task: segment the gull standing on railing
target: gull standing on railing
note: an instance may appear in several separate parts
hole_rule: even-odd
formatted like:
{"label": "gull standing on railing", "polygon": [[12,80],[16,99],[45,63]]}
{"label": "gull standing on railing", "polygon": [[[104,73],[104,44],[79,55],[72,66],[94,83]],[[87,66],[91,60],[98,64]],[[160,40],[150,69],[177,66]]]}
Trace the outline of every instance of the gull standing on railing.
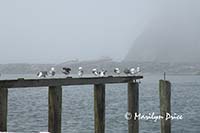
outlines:
{"label": "gull standing on railing", "polygon": [[98,70],[95,68],[93,70],[92,68],[92,73],[96,76],[100,75],[99,74]]}
{"label": "gull standing on railing", "polygon": [[121,73],[119,68],[115,68],[114,70],[114,74],[115,72],[117,75],[121,75],[119,74]]}
{"label": "gull standing on railing", "polygon": [[102,77],[104,77],[106,75],[107,71],[108,70],[102,69],[103,70],[99,72],[99,76]]}
{"label": "gull standing on railing", "polygon": [[83,76],[84,72],[82,67],[79,67],[78,70],[78,76],[81,77]]}
{"label": "gull standing on railing", "polygon": [[52,77],[55,76],[56,72],[55,74],[55,69],[56,68],[52,67],[48,74],[48,76]]}
{"label": "gull standing on railing", "polygon": [[71,68],[62,67],[64,68],[61,69],[63,69],[62,73],[66,75],[69,75],[71,71]]}
{"label": "gull standing on railing", "polygon": [[45,78],[47,78],[45,77],[49,74],[48,73],[47,71],[41,71],[37,73],[37,77],[39,78],[43,78],[41,77]]}

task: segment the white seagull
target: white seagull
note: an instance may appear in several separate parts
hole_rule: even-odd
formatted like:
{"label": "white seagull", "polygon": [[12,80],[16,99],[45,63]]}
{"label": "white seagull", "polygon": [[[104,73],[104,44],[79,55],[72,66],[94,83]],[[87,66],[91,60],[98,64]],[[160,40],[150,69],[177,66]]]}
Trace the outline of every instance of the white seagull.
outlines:
{"label": "white seagull", "polygon": [[81,77],[83,76],[84,72],[82,67],[79,67],[78,70],[78,76]]}
{"label": "white seagull", "polygon": [[115,68],[114,70],[114,74],[115,73],[119,75],[121,73],[119,68]]}
{"label": "white seagull", "polygon": [[106,75],[107,71],[108,70],[101,69],[103,70],[99,72],[99,76],[102,77],[104,77]]}
{"label": "white seagull", "polygon": [[135,75],[137,72],[138,71],[134,68],[129,68],[131,69],[125,68],[124,71],[125,74],[128,75]]}
{"label": "white seagull", "polygon": [[93,70],[92,68],[92,73],[96,76],[100,75],[99,74],[98,70],[95,68]]}
{"label": "white seagull", "polygon": [[131,68],[130,70],[130,74],[133,75],[137,74],[136,73],[136,72],[135,68]]}
{"label": "white seagull", "polygon": [[141,72],[141,70],[139,66],[138,68],[137,66],[136,71],[137,74]]}
{"label": "white seagull", "polygon": [[39,78],[43,78],[41,77],[45,78],[48,74],[48,72],[46,71],[41,71],[37,73],[37,77]]}
{"label": "white seagull", "polygon": [[48,75],[52,77],[55,76],[55,69],[56,68],[52,67],[48,74]]}

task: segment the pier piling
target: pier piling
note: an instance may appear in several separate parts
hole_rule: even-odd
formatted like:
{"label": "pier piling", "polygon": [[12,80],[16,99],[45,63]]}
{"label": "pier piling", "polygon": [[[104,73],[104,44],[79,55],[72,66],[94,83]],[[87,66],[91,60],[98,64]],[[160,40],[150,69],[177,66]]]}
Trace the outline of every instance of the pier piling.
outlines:
{"label": "pier piling", "polygon": [[95,128],[95,133],[104,133],[105,131],[105,84],[95,84],[94,87],[94,110],[95,124],[94,122]]}
{"label": "pier piling", "polygon": [[61,133],[61,120],[62,104],[62,87],[60,86],[50,86],[49,88],[48,97],[48,101],[49,107],[48,112],[49,110],[48,115],[48,131],[52,133]]}
{"label": "pier piling", "polygon": [[136,112],[138,115],[139,111],[139,84],[136,82],[130,81],[132,82],[128,82],[128,112],[132,114],[132,118],[128,121],[128,132],[131,133],[139,133],[139,122],[138,118],[136,119],[134,119],[134,116]]}
{"label": "pier piling", "polygon": [[7,115],[8,101],[8,89],[6,88],[1,88],[0,86],[0,131],[4,132],[7,131]]}
{"label": "pier piling", "polygon": [[171,113],[171,83],[168,81],[164,80],[160,80],[159,82],[159,86],[160,102],[160,115],[164,117],[164,119],[161,119],[161,133],[171,133],[171,121],[170,119],[166,120],[166,113],[172,114]]}

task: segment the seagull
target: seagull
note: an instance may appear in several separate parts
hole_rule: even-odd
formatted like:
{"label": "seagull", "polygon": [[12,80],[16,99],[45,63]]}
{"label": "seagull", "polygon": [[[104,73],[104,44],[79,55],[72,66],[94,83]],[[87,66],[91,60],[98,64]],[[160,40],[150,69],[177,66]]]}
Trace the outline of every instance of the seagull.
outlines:
{"label": "seagull", "polygon": [[99,76],[102,77],[104,77],[106,75],[107,71],[108,70],[101,69],[103,70],[99,72]]}
{"label": "seagull", "polygon": [[124,71],[125,74],[128,75],[130,74],[130,70],[127,68],[125,68]]}
{"label": "seagull", "polygon": [[79,70],[78,73],[79,77],[82,77],[84,72],[82,67],[79,67],[78,70]]}
{"label": "seagull", "polygon": [[136,73],[136,72],[135,68],[129,68],[131,69],[125,68],[124,71],[125,74],[128,75],[135,75]]}
{"label": "seagull", "polygon": [[98,70],[95,68],[93,70],[92,68],[92,73],[96,76],[100,75],[99,74]]}
{"label": "seagull", "polygon": [[137,75],[140,71],[141,73],[140,67],[137,67],[136,70]]}
{"label": "seagull", "polygon": [[55,69],[56,68],[52,67],[48,74],[48,75],[52,77],[55,76]]}
{"label": "seagull", "polygon": [[136,74],[136,72],[135,68],[131,68],[130,71],[131,76],[132,75]]}
{"label": "seagull", "polygon": [[[136,74],[138,75],[141,71],[140,67],[137,67],[136,70]],[[141,80],[139,78],[139,83],[141,83]]]}
{"label": "seagull", "polygon": [[63,69],[62,73],[66,74],[64,75],[69,75],[71,70],[71,68],[62,67],[64,68],[61,69]]}
{"label": "seagull", "polygon": [[37,77],[39,78],[43,77],[44,79],[48,74],[48,72],[46,71],[41,71],[37,73]]}
{"label": "seagull", "polygon": [[119,75],[120,73],[120,69],[119,68],[115,68],[114,70],[114,74],[115,73]]}

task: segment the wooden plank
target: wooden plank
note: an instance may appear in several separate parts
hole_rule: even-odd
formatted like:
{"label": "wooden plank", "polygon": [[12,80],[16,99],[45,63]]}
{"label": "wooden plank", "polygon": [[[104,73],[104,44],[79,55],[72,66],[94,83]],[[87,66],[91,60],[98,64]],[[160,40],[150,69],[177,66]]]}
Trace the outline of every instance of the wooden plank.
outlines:
{"label": "wooden plank", "polygon": [[143,78],[143,76],[121,76],[113,77],[109,76],[111,77],[92,77],[74,78],[61,78],[43,79],[27,79],[9,80],[0,80],[0,87],[5,88],[15,88],[32,87],[37,87],[54,86],[59,86],[76,85],[81,85],[98,84],[104,84],[121,83],[126,83],[130,81]]}
{"label": "wooden plank", "polygon": [[8,99],[8,89],[6,88],[0,88],[0,131],[4,132],[7,131],[7,113]]}
{"label": "wooden plank", "polygon": [[128,85],[128,112],[132,114],[132,118],[128,121],[128,132],[131,133],[139,133],[139,121],[137,116],[136,120],[134,117],[136,112],[138,115],[139,111],[139,84],[136,82],[129,82]]}
{"label": "wooden plank", "polygon": [[95,125],[94,123],[95,127],[95,133],[104,133],[105,131],[105,84],[98,84],[94,85],[94,109]]}
{"label": "wooden plank", "polygon": [[160,80],[159,82],[159,86],[160,102],[160,115],[164,117],[164,119],[161,119],[161,133],[171,133],[171,121],[170,119],[166,120],[166,113],[172,114],[171,113],[171,83],[168,81],[164,80]]}
{"label": "wooden plank", "polygon": [[62,87],[60,86],[51,86],[49,87],[48,102],[49,106],[48,115],[48,131],[52,133],[61,133],[61,120],[62,104]]}

